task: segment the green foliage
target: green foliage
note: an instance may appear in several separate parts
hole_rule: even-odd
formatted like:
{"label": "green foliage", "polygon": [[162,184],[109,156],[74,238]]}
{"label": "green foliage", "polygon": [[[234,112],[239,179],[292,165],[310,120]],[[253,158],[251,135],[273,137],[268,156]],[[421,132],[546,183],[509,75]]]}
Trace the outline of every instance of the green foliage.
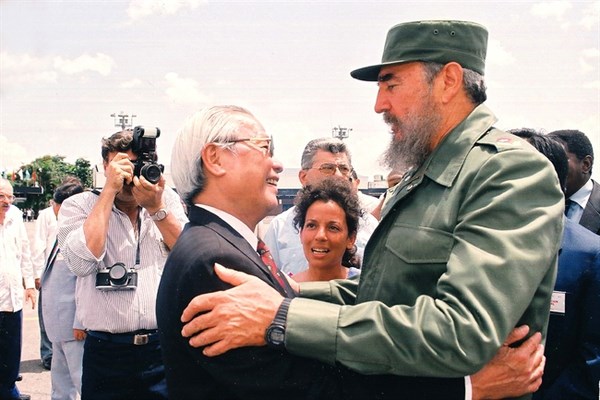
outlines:
{"label": "green foliage", "polygon": [[[22,172],[21,176],[16,175],[12,183],[15,189],[22,186],[24,190],[38,186],[42,188],[43,193],[39,195],[33,194],[27,194],[27,200],[17,205],[21,208],[31,208],[36,212],[48,206],[49,201],[52,197],[55,190],[66,178],[74,176],[79,179],[85,188],[90,188],[92,185],[92,176],[91,165],[88,160],[81,158],[77,159],[74,164],[68,163],[64,161],[65,156],[53,156],[47,155],[36,159],[30,163],[22,165],[20,169]],[[7,178],[12,179],[9,175]]]}

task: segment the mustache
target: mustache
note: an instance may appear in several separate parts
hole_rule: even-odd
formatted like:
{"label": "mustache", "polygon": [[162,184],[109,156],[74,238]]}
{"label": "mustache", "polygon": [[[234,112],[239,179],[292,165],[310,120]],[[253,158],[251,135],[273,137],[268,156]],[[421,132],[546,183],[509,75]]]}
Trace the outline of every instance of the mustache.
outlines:
{"label": "mustache", "polygon": [[384,112],[383,115],[383,119],[386,124],[391,125],[398,125],[399,123],[399,119],[388,112]]}

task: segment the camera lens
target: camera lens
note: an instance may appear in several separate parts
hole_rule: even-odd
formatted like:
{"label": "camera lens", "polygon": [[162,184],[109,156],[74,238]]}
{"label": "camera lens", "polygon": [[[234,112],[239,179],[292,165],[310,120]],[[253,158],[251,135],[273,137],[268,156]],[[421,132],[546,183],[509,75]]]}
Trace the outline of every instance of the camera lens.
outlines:
{"label": "camera lens", "polygon": [[141,174],[150,182],[154,184],[155,184],[160,180],[161,172],[162,172],[158,165],[154,164],[149,164],[144,166],[141,170]]}
{"label": "camera lens", "polygon": [[109,273],[109,277],[112,284],[117,285],[124,285],[127,281],[127,271],[123,263],[116,263],[110,268]]}

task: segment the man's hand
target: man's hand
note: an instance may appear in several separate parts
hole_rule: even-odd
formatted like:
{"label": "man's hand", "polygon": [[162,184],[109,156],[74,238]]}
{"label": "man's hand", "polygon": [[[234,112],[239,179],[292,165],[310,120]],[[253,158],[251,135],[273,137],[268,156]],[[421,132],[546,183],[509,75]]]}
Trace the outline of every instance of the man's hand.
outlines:
{"label": "man's hand", "polygon": [[190,337],[189,344],[194,347],[206,346],[202,353],[207,356],[216,356],[235,348],[250,346],[260,346],[265,345],[265,331],[273,320],[283,298],[277,291],[256,277],[215,264],[215,272],[221,280],[234,286],[230,289],[196,296],[182,313],[181,319],[185,324],[182,331],[183,337]]}
{"label": "man's hand", "polygon": [[158,183],[154,185],[142,176],[138,177],[133,177],[133,182],[134,186],[132,190],[132,193],[139,205],[147,210],[151,215],[155,213],[160,209],[166,207],[162,202],[162,196],[165,185],[165,179],[162,174]]}
{"label": "man's hand", "polygon": [[25,289],[25,303],[27,303],[30,299],[31,303],[32,309],[34,309],[36,304],[36,290],[33,288],[27,288],[29,289]]}
{"label": "man's hand", "polygon": [[75,340],[80,341],[84,340],[87,334],[85,330],[78,329],[74,328],[73,331],[73,336]]}
{"label": "man's hand", "polygon": [[114,193],[119,193],[122,189],[124,184],[130,184],[133,180],[133,174],[134,168],[133,164],[126,153],[117,153],[108,164],[105,169],[106,180],[103,191],[109,188]]}
{"label": "man's hand", "polygon": [[529,331],[529,327],[524,325],[514,329],[509,335],[505,342],[491,361],[475,374],[471,376],[473,395],[473,400],[486,399],[499,399],[509,397],[515,397],[534,392],[538,389],[542,381],[542,376],[545,364],[544,349],[541,343],[541,335],[538,331],[517,348],[511,348],[510,345],[524,338]]}

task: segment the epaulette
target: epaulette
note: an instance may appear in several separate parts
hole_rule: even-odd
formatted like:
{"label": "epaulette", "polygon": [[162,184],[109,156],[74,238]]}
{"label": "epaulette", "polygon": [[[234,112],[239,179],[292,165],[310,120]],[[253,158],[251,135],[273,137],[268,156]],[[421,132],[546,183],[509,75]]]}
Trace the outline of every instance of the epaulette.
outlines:
{"label": "epaulette", "polygon": [[522,139],[514,135],[505,132],[495,128],[492,128],[481,138],[476,143],[480,145],[485,145],[492,146],[499,152],[507,150],[522,148],[526,142]]}

